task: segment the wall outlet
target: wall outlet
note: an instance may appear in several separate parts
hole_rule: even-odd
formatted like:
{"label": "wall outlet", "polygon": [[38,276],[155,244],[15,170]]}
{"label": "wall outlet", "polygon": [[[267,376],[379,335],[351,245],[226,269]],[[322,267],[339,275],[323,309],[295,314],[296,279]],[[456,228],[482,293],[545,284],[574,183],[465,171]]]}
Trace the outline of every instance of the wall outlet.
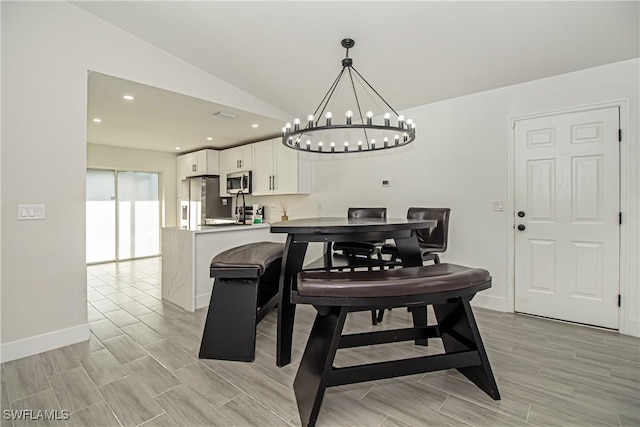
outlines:
{"label": "wall outlet", "polygon": [[493,200],[492,203],[492,210],[495,211],[504,211],[504,201],[502,200]]}
{"label": "wall outlet", "polygon": [[45,204],[38,204],[36,205],[18,205],[18,220],[40,220],[45,219]]}

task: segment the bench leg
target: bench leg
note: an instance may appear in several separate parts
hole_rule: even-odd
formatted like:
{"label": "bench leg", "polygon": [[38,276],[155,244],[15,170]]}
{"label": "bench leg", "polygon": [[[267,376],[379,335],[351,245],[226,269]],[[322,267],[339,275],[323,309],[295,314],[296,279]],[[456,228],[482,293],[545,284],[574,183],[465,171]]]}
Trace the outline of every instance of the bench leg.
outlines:
{"label": "bench leg", "polygon": [[295,319],[295,304],[292,304],[290,298],[292,289],[296,287],[295,283],[297,273],[302,270],[304,259],[308,244],[307,242],[295,242],[292,235],[289,235],[286,240],[279,286],[279,291],[277,335],[276,364],[279,368],[288,365],[291,360],[294,321]]}
{"label": "bench leg", "polygon": [[258,287],[259,279],[220,279],[215,280],[206,321],[204,328],[199,355],[200,359],[214,359],[254,362],[255,353]]}
{"label": "bench leg", "polygon": [[333,362],[339,345],[341,334],[347,314],[347,308],[332,307],[327,315],[317,314],[293,385],[301,421],[303,426],[314,426],[319,412],[332,369]]}
{"label": "bench leg", "polygon": [[[428,326],[427,315],[427,306],[421,306],[417,307],[411,307],[410,310],[413,319],[413,323],[415,328],[426,327]],[[428,338],[418,339],[414,341],[415,345],[428,346]]]}
{"label": "bench leg", "polygon": [[461,368],[456,369],[496,401],[501,399],[489,362],[470,304],[470,298],[457,298],[454,302],[433,305],[446,354],[469,350],[476,350],[480,359],[480,365]]}

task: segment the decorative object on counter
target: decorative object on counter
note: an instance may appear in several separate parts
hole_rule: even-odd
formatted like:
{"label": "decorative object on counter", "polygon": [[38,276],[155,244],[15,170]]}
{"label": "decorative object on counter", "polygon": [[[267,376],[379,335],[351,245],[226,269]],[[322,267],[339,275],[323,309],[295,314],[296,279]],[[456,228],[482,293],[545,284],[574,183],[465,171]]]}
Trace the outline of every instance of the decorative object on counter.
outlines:
{"label": "decorative object on counter", "polygon": [[288,203],[286,202],[281,202],[279,203],[282,214],[281,219],[281,221],[287,221],[288,219],[287,211],[288,207]]}
{"label": "decorative object on counter", "polygon": [[[353,66],[353,61],[348,55],[350,50],[355,44],[354,39],[346,38],[341,41],[342,47],[346,48],[346,56],[342,61],[342,69],[332,84],[313,114],[308,116],[306,125],[302,126],[299,118],[293,119],[293,124],[287,123],[282,129],[282,141],[284,145],[290,148],[302,151],[331,154],[376,151],[403,146],[408,144],[415,140],[415,123],[410,119],[398,114],[395,110]],[[355,109],[346,111],[344,123],[333,123],[333,115],[327,108],[330,102],[335,100],[336,90],[345,75],[348,75],[348,83],[353,92],[355,103]],[[383,114],[383,124],[373,124],[374,113],[371,109],[363,115],[363,105],[356,89],[356,80],[366,95],[362,100],[381,100],[389,110],[395,114],[394,124],[391,120],[391,115],[388,111]],[[324,115],[325,123],[320,123]],[[367,88],[374,92],[368,94]]]}

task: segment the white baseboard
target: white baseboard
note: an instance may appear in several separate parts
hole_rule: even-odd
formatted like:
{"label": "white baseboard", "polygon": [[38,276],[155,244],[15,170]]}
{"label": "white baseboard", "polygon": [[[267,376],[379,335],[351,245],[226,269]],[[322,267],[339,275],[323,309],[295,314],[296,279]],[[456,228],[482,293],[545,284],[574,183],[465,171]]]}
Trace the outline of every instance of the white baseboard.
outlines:
{"label": "white baseboard", "polygon": [[510,311],[508,303],[506,298],[489,295],[476,294],[471,302],[472,306],[475,306],[487,309],[503,312],[508,312]]}
{"label": "white baseboard", "polygon": [[2,344],[0,348],[0,359],[2,363],[26,357],[58,348],[69,345],[88,340],[90,336],[90,331],[88,323],[47,333]]}
{"label": "white baseboard", "polygon": [[640,321],[638,320],[628,319],[625,323],[624,328],[620,330],[620,333],[623,334],[632,336],[636,337],[640,337]]}

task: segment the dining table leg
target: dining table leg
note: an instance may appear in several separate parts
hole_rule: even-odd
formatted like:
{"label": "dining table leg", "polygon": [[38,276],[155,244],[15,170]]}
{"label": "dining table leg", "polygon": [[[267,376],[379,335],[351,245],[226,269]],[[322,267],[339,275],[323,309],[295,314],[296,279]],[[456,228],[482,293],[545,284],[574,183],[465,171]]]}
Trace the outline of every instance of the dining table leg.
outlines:
{"label": "dining table leg", "polygon": [[[411,236],[406,238],[396,238],[395,241],[398,252],[398,257],[401,259],[403,267],[423,266],[423,262],[417,237],[415,230],[411,234]],[[428,327],[427,314],[427,306],[421,307],[413,307],[410,309],[413,319],[414,327]],[[428,346],[428,341],[427,337],[422,339],[417,339],[414,341],[416,345]]]}
{"label": "dining table leg", "polygon": [[277,334],[276,363],[279,368],[288,365],[291,361],[294,322],[295,318],[295,304],[291,304],[291,290],[296,288],[297,273],[302,270],[306,251],[308,246],[308,242],[296,242],[293,235],[288,235],[283,256],[281,274],[279,286],[279,296]]}

